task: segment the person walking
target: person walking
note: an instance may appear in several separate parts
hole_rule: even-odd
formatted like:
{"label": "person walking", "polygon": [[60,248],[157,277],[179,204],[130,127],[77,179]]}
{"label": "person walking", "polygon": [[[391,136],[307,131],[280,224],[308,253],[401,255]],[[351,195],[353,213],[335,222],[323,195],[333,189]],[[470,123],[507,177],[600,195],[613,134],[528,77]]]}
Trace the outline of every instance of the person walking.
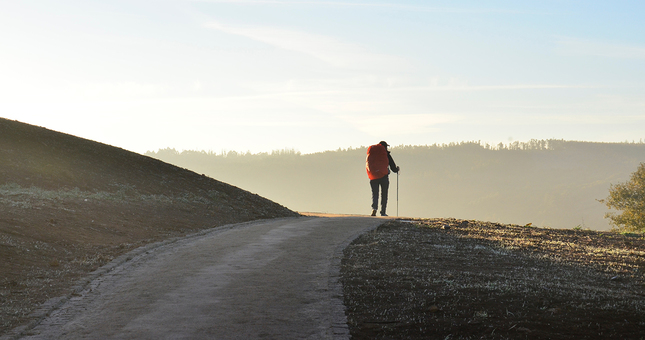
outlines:
{"label": "person walking", "polygon": [[371,216],[375,216],[378,208],[379,190],[380,188],[381,196],[381,205],[380,216],[387,216],[386,211],[388,197],[389,179],[389,171],[388,167],[397,174],[400,169],[395,163],[390,153],[387,149],[390,146],[384,141],[382,141],[377,144],[370,146],[367,151],[366,164],[366,169],[372,192],[372,209]]}

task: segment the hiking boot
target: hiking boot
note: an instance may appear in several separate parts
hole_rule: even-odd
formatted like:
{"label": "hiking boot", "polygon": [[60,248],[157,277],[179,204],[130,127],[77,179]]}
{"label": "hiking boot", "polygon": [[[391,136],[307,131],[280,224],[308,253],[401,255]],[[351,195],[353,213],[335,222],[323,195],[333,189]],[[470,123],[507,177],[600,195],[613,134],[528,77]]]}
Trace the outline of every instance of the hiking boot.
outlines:
{"label": "hiking boot", "polygon": [[373,209],[371,213],[371,216],[376,216],[376,211],[377,213],[376,209]]}
{"label": "hiking boot", "polygon": [[381,212],[380,215],[384,217],[385,217],[389,216],[384,212]]}

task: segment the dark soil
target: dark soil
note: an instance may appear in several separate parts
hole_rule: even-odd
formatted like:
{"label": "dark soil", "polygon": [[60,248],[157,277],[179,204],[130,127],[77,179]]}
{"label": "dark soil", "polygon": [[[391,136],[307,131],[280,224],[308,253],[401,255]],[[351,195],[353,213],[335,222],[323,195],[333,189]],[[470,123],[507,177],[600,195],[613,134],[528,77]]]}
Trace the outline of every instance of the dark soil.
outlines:
{"label": "dark soil", "polygon": [[408,222],[390,222],[358,238],[345,250],[341,270],[345,302],[352,339],[645,339],[645,280],[643,273],[645,242],[642,236],[607,232],[544,229],[470,221],[433,219]]}
{"label": "dark soil", "polygon": [[41,128],[0,118],[0,259],[0,335],[17,326],[32,321],[34,309],[50,298],[71,295],[73,286],[82,278],[119,255],[142,245],[183,235],[226,224],[261,219],[299,215],[287,208],[251,193],[202,175],[144,156],[121,149]]}

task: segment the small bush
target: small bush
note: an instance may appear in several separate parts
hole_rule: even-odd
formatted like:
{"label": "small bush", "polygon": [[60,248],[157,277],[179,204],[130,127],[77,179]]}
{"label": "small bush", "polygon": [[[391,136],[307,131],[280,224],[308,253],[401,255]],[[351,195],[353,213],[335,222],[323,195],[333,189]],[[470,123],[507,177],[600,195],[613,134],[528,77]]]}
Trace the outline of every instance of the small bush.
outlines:
{"label": "small bush", "polygon": [[624,183],[615,185],[611,185],[608,197],[600,202],[605,204],[608,208],[623,211],[620,213],[609,212],[604,217],[610,219],[610,223],[620,230],[629,231],[645,231],[645,163],[641,163],[637,169],[631,176],[630,180]]}

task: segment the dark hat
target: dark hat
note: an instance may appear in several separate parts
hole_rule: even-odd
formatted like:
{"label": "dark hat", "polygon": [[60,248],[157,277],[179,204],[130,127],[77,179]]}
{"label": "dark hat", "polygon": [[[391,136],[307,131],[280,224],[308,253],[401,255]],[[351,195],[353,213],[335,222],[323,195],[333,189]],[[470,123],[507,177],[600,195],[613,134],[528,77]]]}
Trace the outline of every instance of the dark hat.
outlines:
{"label": "dark hat", "polygon": [[382,141],[378,143],[386,147],[387,147],[391,146],[384,141]]}

